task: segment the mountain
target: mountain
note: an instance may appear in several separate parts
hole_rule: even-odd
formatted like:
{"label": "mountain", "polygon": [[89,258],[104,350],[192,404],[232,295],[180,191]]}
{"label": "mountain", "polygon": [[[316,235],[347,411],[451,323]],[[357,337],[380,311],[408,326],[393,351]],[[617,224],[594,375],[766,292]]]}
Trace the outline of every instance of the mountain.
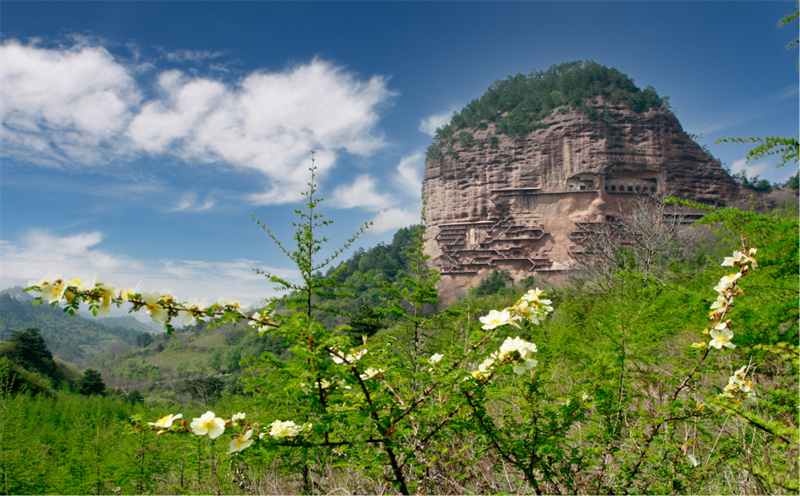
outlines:
{"label": "mountain", "polygon": [[49,349],[57,359],[81,367],[87,366],[91,359],[102,352],[114,342],[131,344],[143,331],[128,327],[103,325],[93,320],[73,317],[58,308],[52,308],[47,305],[32,305],[30,301],[20,301],[17,297],[19,292],[12,288],[0,294],[0,340],[8,339],[11,330],[23,331],[29,328],[38,328]]}
{"label": "mountain", "polygon": [[631,204],[643,195],[673,195],[707,204],[725,206],[747,199],[754,191],[740,186],[723,167],[684,131],[665,98],[659,97],[654,88],[639,89],[627,75],[590,61],[568,63],[495,82],[480,99],[475,99],[438,131],[428,152],[421,196],[427,200],[425,219],[428,230],[426,252],[443,277],[439,290],[444,301],[451,301],[496,270],[507,270],[516,282],[534,274],[558,278],[570,269],[573,254],[581,251],[575,230],[624,216]]}
{"label": "mountain", "polygon": [[127,315],[118,317],[109,317],[95,316],[87,312],[87,314],[79,314],[81,317],[103,325],[109,327],[123,327],[132,329],[142,333],[148,333],[157,334],[164,333],[165,329],[160,325],[154,322],[142,322],[131,315]]}

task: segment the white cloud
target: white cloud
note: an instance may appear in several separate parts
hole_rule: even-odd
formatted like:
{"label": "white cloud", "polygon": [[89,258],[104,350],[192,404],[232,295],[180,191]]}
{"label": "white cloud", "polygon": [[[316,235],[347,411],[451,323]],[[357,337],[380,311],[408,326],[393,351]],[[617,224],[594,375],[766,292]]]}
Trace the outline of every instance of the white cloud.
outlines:
{"label": "white cloud", "polygon": [[[194,296],[214,301],[224,294],[242,302],[252,302],[274,294],[271,283],[250,269],[261,265],[260,261],[243,259],[215,262],[167,259],[151,264],[120,254],[112,254],[100,248],[103,237],[98,231],[64,236],[59,236],[43,230],[32,230],[21,237],[20,242],[0,241],[3,251],[2,280],[0,284],[3,288],[17,285],[26,286],[29,280],[41,278],[50,273],[60,274],[70,279],[78,277],[89,281],[95,273],[99,279],[123,287],[133,287],[141,281],[143,290],[170,287],[180,299],[185,300]],[[298,276],[297,271],[271,268],[260,266],[264,270],[280,277],[295,280]]]}
{"label": "white cloud", "polygon": [[193,191],[189,191],[181,195],[180,198],[169,211],[175,212],[176,211],[202,211],[207,210],[214,206],[216,203],[211,193],[210,193],[201,201],[197,192]]}
{"label": "white cloud", "polygon": [[393,202],[391,198],[384,194],[380,194],[375,191],[375,181],[369,175],[359,175],[351,185],[345,185],[337,187],[334,191],[332,201],[332,205],[338,208],[351,208],[360,207],[372,211],[377,211],[389,205]]}
{"label": "white cloud", "polygon": [[0,57],[3,61],[0,98],[2,102],[3,142],[4,154],[31,161],[40,165],[55,165],[66,163],[95,164],[107,160],[110,155],[126,155],[128,151],[122,139],[122,134],[141,98],[140,92],[126,68],[115,61],[113,56],[103,48],[86,46],[82,43],[71,49],[44,49],[31,45],[24,46],[15,40],[7,40],[0,48]]}
{"label": "white cloud", "polygon": [[752,178],[759,175],[763,179],[767,176],[771,176],[774,169],[774,165],[769,163],[766,161],[761,161],[754,163],[747,163],[745,158],[734,161],[731,165],[731,172],[735,174],[743,170],[746,170],[748,178]]}
{"label": "white cloud", "polygon": [[407,156],[402,157],[397,167],[397,171],[394,176],[395,184],[400,188],[409,196],[419,198],[421,193],[421,181],[422,183],[421,172],[424,167],[424,154],[420,151]]}
{"label": "white cloud", "polygon": [[166,59],[173,62],[181,62],[185,61],[196,62],[201,62],[204,60],[217,58],[226,54],[222,51],[196,50],[189,50],[181,49],[174,52],[169,52],[165,54]]}
{"label": "white cloud", "polygon": [[449,123],[452,117],[454,110],[453,109],[440,113],[434,114],[420,120],[418,130],[431,136],[434,136],[437,129]]}
{"label": "white cloud", "polygon": [[[2,87],[3,155],[37,165],[78,167],[131,159],[146,153],[155,158],[175,157],[187,163],[255,171],[264,175],[264,192],[244,196],[257,204],[273,204],[297,201],[308,179],[309,149],[316,149],[320,176],[335,166],[336,157],[343,152],[367,157],[384,145],[384,137],[377,130],[379,108],[395,95],[387,87],[387,79],[378,75],[362,81],[342,68],[318,59],[277,72],[255,71],[233,84],[171,70],[157,74],[155,89],[138,85],[133,76],[143,65],[139,60],[126,66],[101,47],[80,42],[80,48],[44,48],[10,39],[0,47],[0,56],[3,60]],[[184,59],[202,60],[217,57],[215,52],[177,51]],[[149,101],[142,101],[142,94],[157,94]]]}
{"label": "white cloud", "polygon": [[398,208],[389,208],[380,212],[372,219],[373,225],[369,231],[375,234],[380,234],[390,230],[393,230],[419,223],[421,214]]}

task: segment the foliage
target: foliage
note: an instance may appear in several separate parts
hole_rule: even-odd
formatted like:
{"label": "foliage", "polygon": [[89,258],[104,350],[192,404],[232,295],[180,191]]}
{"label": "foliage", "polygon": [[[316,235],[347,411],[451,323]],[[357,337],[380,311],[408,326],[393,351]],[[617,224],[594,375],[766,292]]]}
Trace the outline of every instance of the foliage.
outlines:
{"label": "foliage", "polygon": [[129,327],[107,326],[88,319],[74,319],[59,309],[25,303],[18,301],[7,294],[0,294],[0,339],[8,339],[13,329],[38,328],[45,342],[54,355],[63,361],[82,366],[87,366],[91,359],[102,352],[104,346],[114,341],[120,341],[130,344],[142,333]]}
{"label": "foliage", "polygon": [[716,143],[760,143],[746,155],[746,162],[753,160],[757,160],[766,156],[780,154],[780,160],[776,166],[778,168],[783,166],[792,161],[797,162],[800,154],[800,136],[793,138],[774,137],[770,136],[763,138],[758,137],[736,138],[722,138],[717,140]]}
{"label": "foliage", "polygon": [[[602,97],[607,104],[625,104],[630,110],[639,113],[655,108],[669,108],[668,98],[660,98],[654,88],[639,89],[631,78],[614,68],[610,68],[592,61],[575,61],[552,66],[545,71],[535,70],[528,75],[520,74],[495,81],[479,99],[475,99],[459,112],[453,114],[450,123],[437,129],[433,142],[427,150],[427,160],[433,160],[441,157],[445,149],[458,142],[463,147],[471,147],[475,143],[471,130],[494,122],[497,132],[512,136],[521,135],[549,125],[545,121],[555,109],[576,111],[593,119],[602,119],[608,111],[598,111],[596,97]],[[494,148],[497,144],[496,140],[488,144]]]}
{"label": "foliage", "polygon": [[513,284],[513,280],[508,270],[499,271],[495,270],[470,291],[471,295],[478,297],[496,294],[500,292],[508,286],[508,284]]}
{"label": "foliage", "polygon": [[104,382],[100,373],[93,369],[86,369],[80,383],[80,393],[87,396],[103,394],[106,388],[106,384]]}
{"label": "foliage", "polygon": [[751,178],[747,178],[747,173],[744,169],[738,173],[732,175],[733,180],[742,186],[759,191],[768,192],[772,190],[772,186],[768,180],[762,179],[757,175]]}

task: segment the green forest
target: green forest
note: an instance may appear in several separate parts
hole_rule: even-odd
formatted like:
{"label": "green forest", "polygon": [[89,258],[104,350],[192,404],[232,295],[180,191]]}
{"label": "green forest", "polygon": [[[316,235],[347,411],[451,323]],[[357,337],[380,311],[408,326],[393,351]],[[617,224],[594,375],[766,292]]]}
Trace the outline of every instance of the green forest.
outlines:
{"label": "green forest", "polygon": [[[601,112],[597,111],[598,97],[603,97],[607,104],[625,104],[628,109],[638,113],[654,108],[669,108],[669,97],[660,97],[654,88],[649,86],[643,90],[636,86],[632,79],[615,68],[610,68],[592,61],[575,61],[551,66],[546,70],[535,70],[528,74],[519,74],[495,81],[480,98],[473,100],[459,112],[454,113],[449,123],[437,129],[432,143],[427,150],[426,159],[432,160],[440,157],[457,142],[465,146],[473,144],[472,128],[487,129],[490,122],[496,125],[496,132],[512,136],[524,134],[549,125],[545,121],[557,108],[563,113],[574,111],[593,119],[602,118]],[[489,137],[489,146],[497,147],[497,137]]]}

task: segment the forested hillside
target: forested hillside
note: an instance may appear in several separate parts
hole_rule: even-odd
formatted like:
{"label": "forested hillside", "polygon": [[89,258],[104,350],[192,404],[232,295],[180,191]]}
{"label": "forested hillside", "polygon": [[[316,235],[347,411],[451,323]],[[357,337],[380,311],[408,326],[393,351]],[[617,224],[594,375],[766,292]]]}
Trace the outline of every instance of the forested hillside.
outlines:
{"label": "forested hillside", "polygon": [[[529,74],[519,74],[495,81],[480,98],[473,100],[459,112],[454,113],[449,123],[437,129],[432,143],[427,150],[427,160],[433,159],[443,154],[443,149],[457,140],[468,141],[472,139],[471,128],[486,129],[489,123],[495,123],[497,132],[514,136],[547,126],[543,121],[558,107],[563,112],[575,111],[595,119],[602,117],[590,100],[603,96],[606,102],[614,104],[624,103],[630,110],[640,113],[652,108],[669,107],[668,98],[659,97],[655,89],[649,86],[643,90],[636,86],[631,78],[614,67],[610,68],[592,61],[575,61],[552,66],[545,71],[535,70]],[[490,139],[489,146],[496,146],[496,140]]]}
{"label": "forested hillside", "polygon": [[30,301],[23,302],[13,298],[8,294],[0,294],[0,339],[7,340],[12,330],[23,331],[29,328],[38,328],[48,347],[55,357],[63,361],[81,367],[87,367],[92,359],[101,353],[113,342],[131,344],[142,331],[120,326],[106,326],[95,321],[78,317],[73,318],[59,308],[52,308],[47,305],[32,305]]}

